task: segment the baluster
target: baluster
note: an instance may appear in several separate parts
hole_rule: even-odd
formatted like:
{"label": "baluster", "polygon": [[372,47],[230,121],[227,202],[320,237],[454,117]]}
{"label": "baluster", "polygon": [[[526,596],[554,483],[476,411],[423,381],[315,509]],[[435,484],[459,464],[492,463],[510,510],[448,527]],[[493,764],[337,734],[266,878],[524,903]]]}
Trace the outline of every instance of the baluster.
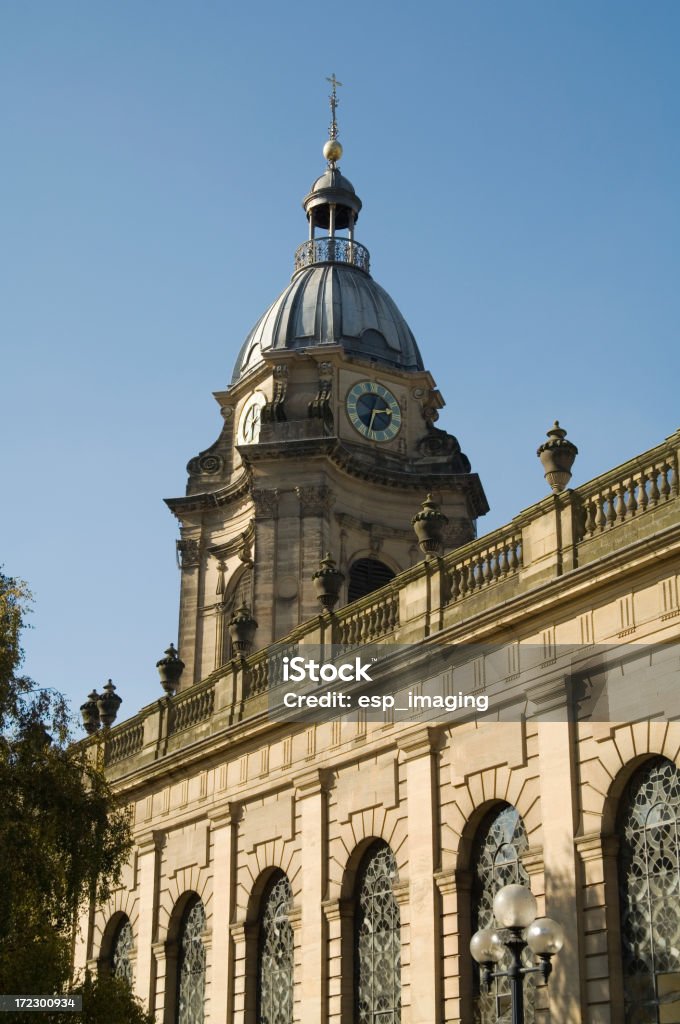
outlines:
{"label": "baluster", "polygon": [[649,503],[651,507],[655,507],[658,503],[660,496],[657,480],[658,474],[658,470],[656,466],[654,466],[651,471],[650,482]]}
{"label": "baluster", "polygon": [[607,521],[604,509],[605,503],[604,494],[598,494],[595,499],[597,510],[596,522],[598,530],[601,532],[606,528]]}
{"label": "baluster", "polygon": [[482,557],[481,563],[483,583],[487,586],[493,577],[492,559],[493,555],[492,550],[490,550],[486,555]]}
{"label": "baluster", "polygon": [[671,480],[671,497],[677,497],[679,492],[678,479],[678,462],[677,453],[675,453],[673,460]]}
{"label": "baluster", "polygon": [[636,481],[634,477],[631,477],[627,483],[628,495],[626,503],[626,514],[632,517],[635,516],[638,506],[635,495],[636,485]]}
{"label": "baluster", "polygon": [[501,546],[497,563],[499,576],[505,577],[508,573],[509,569],[508,552],[508,546],[506,542]]}
{"label": "baluster", "polygon": [[597,524],[596,516],[597,508],[596,502],[591,499],[587,503],[584,527],[585,533],[588,536],[592,536],[595,532]]}
{"label": "baluster", "polygon": [[648,479],[644,470],[642,470],[639,475],[638,482],[639,484],[637,506],[639,511],[644,512],[648,505],[647,484]]}
{"label": "baluster", "polygon": [[454,568],[451,571],[449,575],[450,583],[450,601],[455,602],[460,595],[460,574],[458,570]]}
{"label": "baluster", "polygon": [[510,543],[509,550],[509,560],[510,570],[513,572],[517,571],[520,565],[520,560],[518,554],[519,543],[517,539],[513,538]]}
{"label": "baluster", "polygon": [[661,467],[662,481],[661,493],[665,501],[668,500],[671,492],[669,477],[671,466],[665,461]]}
{"label": "baluster", "polygon": [[612,526],[616,521],[615,492],[611,488],[606,496],[607,509],[606,516],[606,522],[608,526]]}
{"label": "baluster", "polygon": [[626,510],[625,487],[624,481],[617,485],[616,491],[617,497],[617,518],[619,522],[623,522],[626,517]]}

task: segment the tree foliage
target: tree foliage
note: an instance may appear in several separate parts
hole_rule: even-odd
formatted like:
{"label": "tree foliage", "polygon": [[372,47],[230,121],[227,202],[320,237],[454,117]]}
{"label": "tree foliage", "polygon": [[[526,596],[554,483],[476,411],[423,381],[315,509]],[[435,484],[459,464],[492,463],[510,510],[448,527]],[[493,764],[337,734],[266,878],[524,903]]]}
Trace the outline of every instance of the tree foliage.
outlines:
{"label": "tree foliage", "polygon": [[[36,685],[17,672],[22,661],[21,634],[32,598],[25,584],[0,573],[0,992],[8,994],[51,994],[63,991],[72,983],[72,955],[74,930],[79,913],[91,900],[106,901],[118,879],[131,847],[131,832],[126,809],[117,804],[96,756],[96,748],[71,742],[67,707],[62,695]],[[94,979],[88,976],[81,983],[88,1006],[83,1016],[71,1015],[72,1020],[112,1022],[146,1020],[126,986],[113,979]],[[125,1003],[120,1015],[112,1016],[114,1005]],[[102,1007],[100,1016],[91,1016],[98,1005]]]}

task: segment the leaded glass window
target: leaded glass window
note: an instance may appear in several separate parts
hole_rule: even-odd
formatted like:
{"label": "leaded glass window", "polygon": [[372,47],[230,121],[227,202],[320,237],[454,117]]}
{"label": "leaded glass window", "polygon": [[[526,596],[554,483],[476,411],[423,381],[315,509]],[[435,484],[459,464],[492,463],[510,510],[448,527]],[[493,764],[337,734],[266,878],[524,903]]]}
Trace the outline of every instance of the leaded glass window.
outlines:
{"label": "leaded glass window", "polygon": [[187,909],[180,931],[178,969],[178,999],[177,1024],[204,1024],[204,1010],[206,957],[202,938],[206,923],[204,905],[198,899]]}
{"label": "leaded glass window", "polygon": [[292,899],[292,891],[288,878],[280,873],[272,879],[263,897],[259,939],[258,962],[258,1024],[291,1024],[293,1017],[293,987],[294,941],[289,915]]}
{"label": "leaded glass window", "polygon": [[[484,821],[477,835],[473,859],[472,900],[472,934],[479,929],[494,926],[493,901],[498,890],[508,884],[522,884],[529,887],[529,879],[521,859],[528,849],[528,839],[522,819],[515,807],[507,805],[493,811]],[[481,992],[479,972],[475,966],[474,1024],[503,1024],[510,1021],[510,993],[508,979],[499,979],[492,982],[487,992]],[[525,982],[525,1021],[529,1024],[534,1021],[534,979],[530,977]],[[508,953],[497,969],[507,970],[512,959]]]}
{"label": "leaded glass window", "polygon": [[401,1024],[401,943],[400,912],[393,893],[393,883],[397,877],[397,864],[393,853],[387,844],[379,843],[370,848],[362,863],[358,879],[355,915],[355,1018],[358,1024]]}
{"label": "leaded glass window", "polygon": [[132,988],[133,982],[133,972],[131,958],[134,942],[132,927],[127,917],[121,924],[118,929],[113,943],[111,963],[114,976],[124,978]]}
{"label": "leaded glass window", "polygon": [[680,1020],[680,770],[670,761],[660,759],[645,764],[631,779],[619,814],[618,832],[620,836],[619,871],[625,1009],[625,1024],[658,1024]]}

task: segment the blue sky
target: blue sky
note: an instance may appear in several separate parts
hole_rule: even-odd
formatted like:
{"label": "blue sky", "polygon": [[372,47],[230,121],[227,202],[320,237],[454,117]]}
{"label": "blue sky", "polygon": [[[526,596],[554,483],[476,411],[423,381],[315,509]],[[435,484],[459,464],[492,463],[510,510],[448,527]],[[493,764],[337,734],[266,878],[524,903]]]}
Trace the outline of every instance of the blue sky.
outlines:
{"label": "blue sky", "polygon": [[6,572],[27,578],[36,596],[24,667],[38,682],[67,692],[76,708],[91,688],[114,678],[126,716],[161,695],[154,664],[176,632],[179,582],[174,553],[176,524],[160,499],[183,493],[187,460],[215,440],[222,420],[210,392],[225,386],[244,335],[290,279],[293,251],[307,233],[300,200],[324,165],[321,152],[328,122],[326,75],[335,72],[343,83],[339,113],[344,169],[364,202],[356,237],[371,249],[373,274],[398,302],[447,401],[440,424],[456,434],[483,481],[493,511],[479,524],[481,533],[500,525],[547,493],[535,452],[553,418],[559,418],[579,447],[574,486],[661,441],[678,427],[678,406],[680,9],[676,2],[473,2],[329,5],[203,2],[6,2],[0,6],[0,101],[3,129],[0,277],[3,423],[0,557]]}

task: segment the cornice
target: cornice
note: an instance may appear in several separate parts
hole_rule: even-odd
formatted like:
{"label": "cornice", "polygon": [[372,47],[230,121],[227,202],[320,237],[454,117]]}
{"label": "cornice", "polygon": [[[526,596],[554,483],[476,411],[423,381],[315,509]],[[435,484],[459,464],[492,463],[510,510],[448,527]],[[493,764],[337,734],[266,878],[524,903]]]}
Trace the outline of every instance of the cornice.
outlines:
{"label": "cornice", "polygon": [[174,515],[180,518],[185,514],[201,511],[209,510],[226,505],[243,496],[249,489],[250,483],[249,474],[245,471],[235,481],[217,490],[174,498],[167,498],[163,500]]}
{"label": "cornice", "polygon": [[[580,568],[576,568],[481,612],[476,612],[413,645],[414,658],[427,656],[433,646],[483,642],[494,634],[499,641],[515,634],[516,623],[525,626],[535,617],[548,618],[556,607],[563,611],[566,605],[584,592],[604,589],[612,580],[621,581],[623,568],[628,573],[658,565],[660,558],[676,557],[680,551],[680,523],[650,537],[638,540]],[[219,732],[209,734],[115,779],[114,784],[119,791],[131,794],[143,789],[162,771],[167,778],[176,777],[189,771],[197,764],[220,757],[226,751],[256,742],[268,733],[283,728],[281,723],[273,722],[265,710],[257,715],[235,722]],[[382,739],[371,738],[371,751],[394,749],[396,734],[389,734]],[[271,792],[289,788],[292,780],[288,777],[267,779],[267,789]],[[402,585],[420,574],[425,563],[419,563],[397,578]],[[258,789],[259,784],[251,791],[249,786],[239,791],[239,801],[249,799]],[[401,588],[393,582],[389,585],[392,590]],[[376,592],[369,597],[375,600]]]}

